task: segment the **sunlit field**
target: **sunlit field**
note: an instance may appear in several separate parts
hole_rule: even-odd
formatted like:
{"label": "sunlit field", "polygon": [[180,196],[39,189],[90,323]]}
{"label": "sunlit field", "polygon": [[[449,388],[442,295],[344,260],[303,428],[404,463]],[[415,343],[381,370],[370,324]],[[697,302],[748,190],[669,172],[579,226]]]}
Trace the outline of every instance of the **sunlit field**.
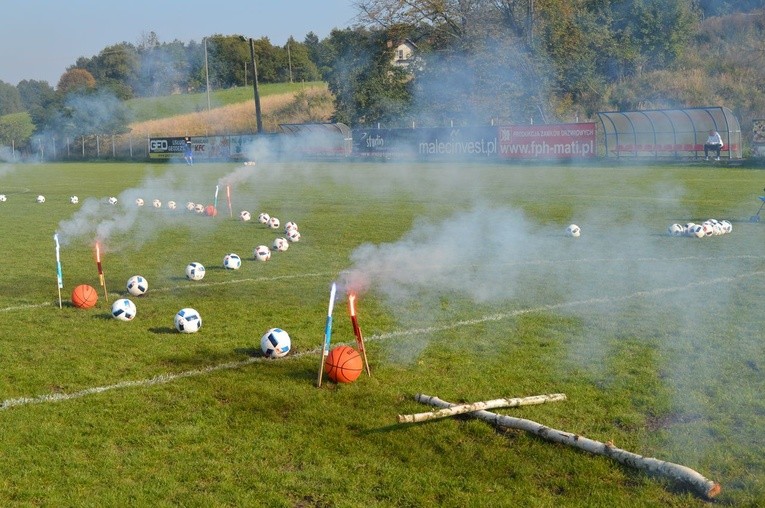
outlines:
{"label": "sunlit field", "polygon": [[[396,416],[432,410],[413,399],[420,392],[456,403],[564,392],[567,401],[497,411],[694,469],[723,487],[715,501],[726,506],[761,506],[765,498],[765,346],[765,224],[749,221],[759,208],[765,176],[762,170],[692,165],[595,167],[350,163],[195,164],[56,164],[0,166],[0,283],[0,506],[33,506],[706,506],[709,502],[683,484],[517,430],[503,430],[468,416],[400,425]],[[356,345],[345,294],[356,290],[358,315],[371,370],[352,383],[316,386],[331,283],[337,282],[331,345]],[[701,238],[669,236],[668,226],[712,219],[731,221],[731,233]],[[296,221],[302,238],[264,263],[254,259],[253,250],[282,236],[285,222]],[[260,337],[273,326],[288,331],[293,349],[282,359],[264,358]],[[204,325],[196,334],[182,334],[174,328],[174,314],[187,306],[199,311]],[[96,288],[100,299],[90,310],[72,306],[71,291],[82,283]],[[128,323],[111,318],[111,303],[127,296],[136,304],[137,316]],[[129,296],[125,284],[133,274],[145,277],[150,287],[144,297]],[[186,203],[210,205],[218,202],[216,217],[186,211]],[[207,267],[203,280],[188,280],[184,269],[192,261]],[[232,252],[243,258],[240,270],[225,270],[222,258]],[[273,230],[258,222],[261,211],[279,218],[282,227]],[[59,301],[55,232],[64,287]],[[98,242],[105,285],[100,284],[95,251]],[[572,222],[582,227],[578,239],[564,234]],[[249,223],[238,219],[242,209],[253,215]]]}

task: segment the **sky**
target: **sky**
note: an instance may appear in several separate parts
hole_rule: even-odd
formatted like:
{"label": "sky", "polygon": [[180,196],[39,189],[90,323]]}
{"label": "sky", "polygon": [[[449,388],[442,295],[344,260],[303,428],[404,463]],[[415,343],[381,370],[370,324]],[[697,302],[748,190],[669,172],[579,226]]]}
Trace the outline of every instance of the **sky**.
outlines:
{"label": "sky", "polygon": [[310,31],[323,40],[333,28],[346,28],[352,26],[357,12],[351,0],[225,0],[211,1],[189,0],[132,0],[128,3],[99,0],[0,0],[0,76],[0,80],[15,86],[24,79],[46,81],[54,88],[63,73],[81,57],[92,57],[108,46],[124,42],[137,44],[142,35],[154,31],[162,43],[177,40],[187,43],[192,40],[201,42],[204,37],[214,35],[241,35],[258,39],[265,36],[276,46],[283,46],[290,36],[301,42]]}

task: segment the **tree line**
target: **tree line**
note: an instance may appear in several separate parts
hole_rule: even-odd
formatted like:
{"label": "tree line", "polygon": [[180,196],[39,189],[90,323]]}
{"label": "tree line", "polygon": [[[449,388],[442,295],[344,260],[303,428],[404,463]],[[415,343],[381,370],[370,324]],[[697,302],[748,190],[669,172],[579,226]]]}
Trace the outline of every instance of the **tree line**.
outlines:
{"label": "tree line", "polygon": [[[765,55],[765,0],[466,0],[356,0],[358,25],[334,29],[325,40],[310,32],[302,42],[291,39],[283,46],[275,46],[266,38],[251,40],[239,35],[213,35],[196,42],[161,42],[155,32],[144,33],[136,44],[124,42],[108,46],[92,57],[81,57],[64,72],[55,88],[45,81],[25,80],[15,85],[0,82],[0,144],[18,143],[44,132],[60,136],[126,132],[130,120],[124,99],[204,91],[208,81],[215,90],[251,84],[250,42],[254,51],[260,83],[326,80],[335,99],[335,120],[352,126],[463,125],[567,121],[590,118],[598,111],[703,105],[726,105],[745,121],[765,112],[762,89]],[[394,65],[396,46],[404,41],[414,47],[416,57],[405,66]]]}

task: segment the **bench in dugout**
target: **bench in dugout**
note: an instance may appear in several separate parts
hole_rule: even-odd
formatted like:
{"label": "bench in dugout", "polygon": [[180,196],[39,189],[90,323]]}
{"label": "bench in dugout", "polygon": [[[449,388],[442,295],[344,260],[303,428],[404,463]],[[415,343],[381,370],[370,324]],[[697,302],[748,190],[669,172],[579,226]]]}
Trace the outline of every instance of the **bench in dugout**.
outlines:
{"label": "bench in dugout", "polygon": [[[643,155],[666,156],[685,156],[700,157],[704,154],[704,144],[618,144],[612,152],[619,156],[625,156],[630,155],[634,156]],[[730,151],[729,145],[724,145],[721,150],[721,155]]]}

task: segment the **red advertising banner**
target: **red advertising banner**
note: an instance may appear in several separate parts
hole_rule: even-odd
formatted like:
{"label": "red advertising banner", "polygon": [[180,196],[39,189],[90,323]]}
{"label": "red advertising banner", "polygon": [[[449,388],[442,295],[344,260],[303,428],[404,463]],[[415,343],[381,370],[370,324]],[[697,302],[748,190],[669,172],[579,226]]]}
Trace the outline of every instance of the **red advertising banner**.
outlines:
{"label": "red advertising banner", "polygon": [[537,158],[541,159],[558,158],[590,158],[595,157],[595,144],[596,138],[595,123],[577,123],[573,124],[556,124],[513,126],[500,126],[498,153],[501,158]]}

